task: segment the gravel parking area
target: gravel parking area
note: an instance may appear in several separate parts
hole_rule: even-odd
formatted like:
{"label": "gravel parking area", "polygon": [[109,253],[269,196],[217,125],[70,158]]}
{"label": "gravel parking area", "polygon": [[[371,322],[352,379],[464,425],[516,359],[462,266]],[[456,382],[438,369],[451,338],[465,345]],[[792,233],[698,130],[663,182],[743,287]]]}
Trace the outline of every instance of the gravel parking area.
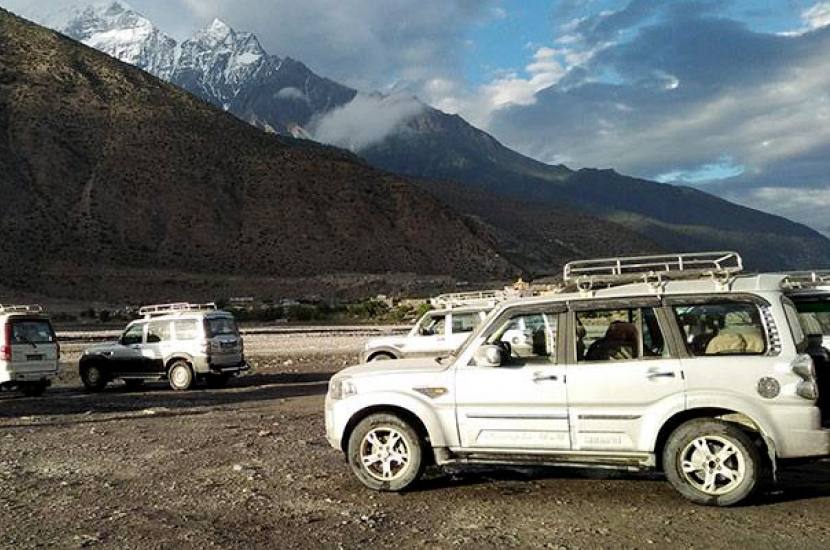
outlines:
{"label": "gravel parking area", "polygon": [[287,548],[435,547],[646,548],[673,547],[696,548],[830,548],[830,463],[808,464],[786,472],[780,484],[766,488],[750,505],[732,509],[694,507],[677,495],[659,475],[555,469],[512,469],[470,468],[432,474],[414,490],[400,495],[371,493],[354,481],[340,453],[328,447],[323,436],[323,397],[331,374],[354,360],[367,334],[318,335],[312,333],[288,337],[267,335],[245,339],[255,369],[225,389],[172,392],[163,382],[132,392],[116,385],[95,396],[82,392],[72,366],[66,368],[59,384],[39,399],[0,394],[0,543],[3,547],[202,548],[282,547]]}

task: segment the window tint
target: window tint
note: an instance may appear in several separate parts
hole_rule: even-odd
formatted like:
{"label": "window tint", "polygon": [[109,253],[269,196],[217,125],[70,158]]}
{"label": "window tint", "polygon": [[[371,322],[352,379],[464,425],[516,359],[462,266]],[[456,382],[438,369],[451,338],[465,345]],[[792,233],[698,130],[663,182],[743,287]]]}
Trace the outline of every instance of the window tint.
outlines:
{"label": "window tint", "polygon": [[509,318],[487,337],[486,343],[491,345],[498,344],[510,353],[510,359],[503,364],[551,363],[556,360],[556,351],[557,314],[535,313],[531,314],[518,314]]}
{"label": "window tint", "polygon": [[420,330],[420,334],[424,336],[439,335],[445,335],[445,316],[441,315],[442,316],[430,316],[425,318]]}
{"label": "window tint", "polygon": [[157,343],[169,341],[171,339],[170,328],[170,321],[159,321],[157,322],[151,322],[148,324],[147,339],[147,343]]}
{"label": "window tint", "polygon": [[807,348],[807,337],[802,327],[796,307],[791,300],[783,296],[782,301],[789,326],[796,346],[800,352]]}
{"label": "window tint", "polygon": [[464,314],[452,314],[452,331],[454,334],[472,332],[478,324],[480,320],[480,317],[478,313],[468,313]]}
{"label": "window tint", "polygon": [[766,353],[767,345],[764,328],[759,310],[755,304],[722,302],[714,304],[675,306],[674,311],[685,338],[688,351],[695,356],[728,355],[760,355]]}
{"label": "window tint", "polygon": [[11,334],[12,344],[33,344],[50,343],[55,341],[54,333],[49,322],[45,320],[27,320],[20,319],[11,321]]}
{"label": "window tint", "polygon": [[178,340],[193,340],[198,338],[198,321],[193,319],[188,320],[178,320],[174,322],[174,328],[177,341]]}
{"label": "window tint", "polygon": [[[577,361],[615,361],[635,359],[640,357],[640,317],[638,309],[618,309],[612,310],[585,311],[576,313],[577,332],[576,337]],[[652,346],[656,340],[655,336],[650,335]],[[659,331],[656,325],[651,329]]]}
{"label": "window tint", "polygon": [[227,317],[218,317],[214,318],[205,319],[205,324],[207,336],[209,338],[222,335],[238,335],[238,331],[237,326],[233,318]]}
{"label": "window tint", "polygon": [[125,332],[122,337],[122,344],[126,345],[130,345],[141,344],[143,340],[143,336],[144,324],[140,323],[130,326]]}
{"label": "window tint", "polygon": [[812,300],[808,301],[800,300],[795,302],[801,323],[805,331],[812,333],[816,333],[820,330],[824,336],[830,336],[830,300]]}

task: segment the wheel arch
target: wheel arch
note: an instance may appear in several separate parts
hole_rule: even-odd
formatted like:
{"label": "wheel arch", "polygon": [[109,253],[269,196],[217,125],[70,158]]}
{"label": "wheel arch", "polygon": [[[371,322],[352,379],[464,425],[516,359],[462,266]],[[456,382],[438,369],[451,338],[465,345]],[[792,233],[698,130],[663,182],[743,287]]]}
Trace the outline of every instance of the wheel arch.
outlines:
{"label": "wheel arch", "polygon": [[167,359],[164,364],[165,366],[165,372],[169,372],[170,369],[174,363],[181,360],[186,362],[193,370],[195,366],[193,357],[191,355],[183,353],[176,353]]}
{"label": "wheel arch", "polygon": [[389,346],[383,346],[369,350],[366,354],[366,362],[372,361],[377,355],[381,354],[390,356],[394,359],[399,359],[403,356],[399,349]]}
{"label": "wheel arch", "polygon": [[776,451],[774,442],[765,431],[761,424],[747,414],[723,407],[699,407],[680,411],[669,418],[662,424],[655,441],[654,450],[657,468],[662,470],[663,451],[671,434],[682,424],[691,420],[700,419],[715,419],[736,424],[757,436],[770,462],[774,473],[776,465]]}

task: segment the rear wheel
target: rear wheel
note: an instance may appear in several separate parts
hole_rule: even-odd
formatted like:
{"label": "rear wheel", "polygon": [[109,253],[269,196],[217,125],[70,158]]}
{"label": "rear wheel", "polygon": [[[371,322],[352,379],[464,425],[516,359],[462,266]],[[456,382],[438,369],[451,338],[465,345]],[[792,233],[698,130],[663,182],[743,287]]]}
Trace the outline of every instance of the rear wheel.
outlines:
{"label": "rear wheel", "polygon": [[169,384],[173,390],[181,391],[190,389],[192,387],[194,380],[193,372],[189,364],[182,360],[178,360],[171,365],[168,374]]}
{"label": "rear wheel", "polygon": [[48,385],[44,382],[28,382],[20,385],[20,390],[25,396],[34,397],[42,395],[45,391]]}
{"label": "rear wheel", "polygon": [[369,362],[387,360],[392,360],[396,358],[392,354],[385,352],[380,352],[373,355],[369,358]]}
{"label": "rear wheel", "polygon": [[728,506],[737,504],[751,496],[759,484],[763,467],[761,454],[749,434],[735,424],[713,419],[695,419],[687,422],[678,427],[671,435],[664,450],[663,463],[667,479],[684,497],[698,504],[718,506]]}
{"label": "rear wheel", "polygon": [[390,414],[373,414],[362,420],[351,433],[348,444],[348,461],[357,478],[366,486],[372,489],[382,491],[401,491],[417,481],[422,475],[425,463],[423,457],[424,447],[422,439],[413,427],[397,416]]}
{"label": "rear wheel", "polygon": [[95,392],[103,390],[107,384],[107,380],[100,366],[95,364],[91,364],[87,365],[82,365],[80,369],[80,375],[82,382],[88,391]]}

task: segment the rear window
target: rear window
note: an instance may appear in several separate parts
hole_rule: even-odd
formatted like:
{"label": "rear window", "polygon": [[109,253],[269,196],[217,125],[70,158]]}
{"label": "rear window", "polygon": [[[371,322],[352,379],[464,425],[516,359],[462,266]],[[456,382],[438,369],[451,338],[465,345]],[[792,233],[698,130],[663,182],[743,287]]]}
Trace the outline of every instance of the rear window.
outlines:
{"label": "rear window", "polygon": [[210,338],[223,335],[238,335],[238,329],[235,320],[229,317],[217,317],[215,318],[207,318],[205,321],[205,326],[207,337]]}
{"label": "rear window", "polygon": [[738,302],[725,302],[699,305],[678,305],[673,308],[682,331],[688,351],[694,356],[731,355],[764,355],[767,351],[766,333],[758,307],[753,304]]}
{"label": "rear window", "polygon": [[23,319],[11,320],[11,336],[12,344],[38,344],[55,342],[55,335],[51,325],[48,320]]}

